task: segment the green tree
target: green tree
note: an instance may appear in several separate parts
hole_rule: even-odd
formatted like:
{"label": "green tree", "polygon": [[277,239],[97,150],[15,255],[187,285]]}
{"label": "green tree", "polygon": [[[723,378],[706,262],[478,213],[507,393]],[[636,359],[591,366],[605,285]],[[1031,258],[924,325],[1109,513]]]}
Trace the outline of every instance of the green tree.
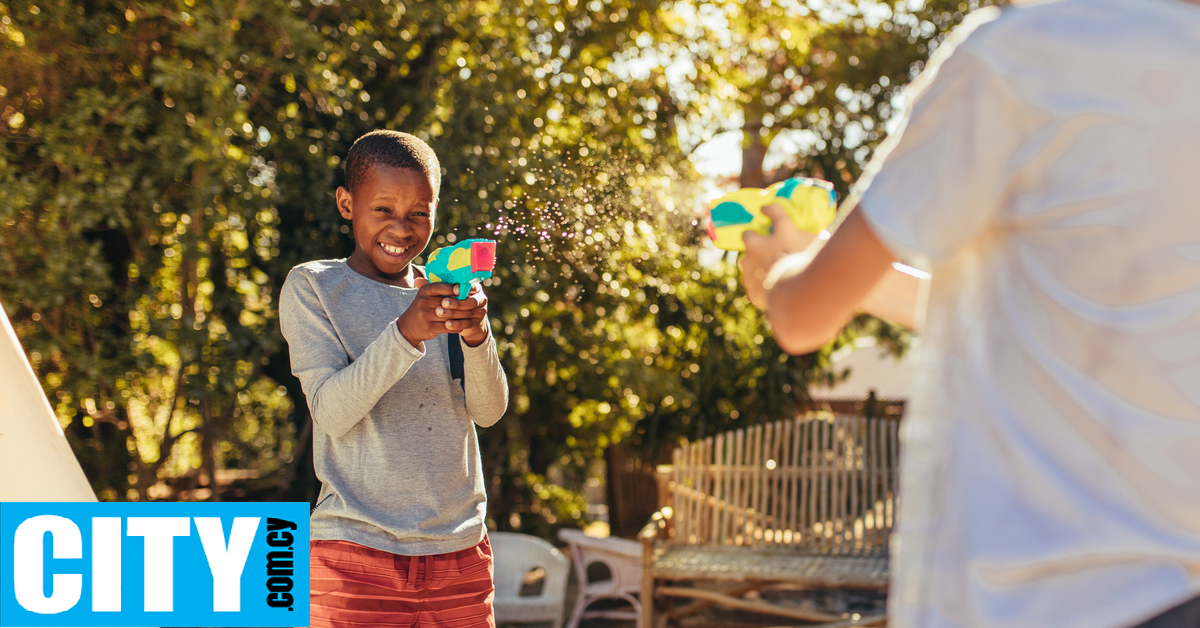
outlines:
{"label": "green tree", "polygon": [[295,402],[262,371],[280,345],[273,304],[280,261],[278,164],[267,147],[289,154],[289,165],[317,158],[283,145],[291,140],[269,112],[285,112],[295,104],[261,88],[273,78],[295,74],[307,56],[319,40],[298,15],[281,4],[229,3],[80,4],[53,2],[0,4],[6,34],[0,53],[3,76],[0,221],[0,292],[96,491],[106,499],[212,496],[217,472],[229,467],[270,474],[292,455],[295,443],[287,418]]}
{"label": "green tree", "polygon": [[[912,75],[928,45],[960,16],[950,13],[924,24],[940,1],[912,14],[894,9],[885,22],[809,13],[798,3],[745,8],[627,0],[444,3],[352,0],[97,2],[0,2],[0,295],[94,486],[104,499],[314,498],[308,410],[278,331],[274,299],[291,266],[307,260],[347,255],[354,245],[331,200],[349,144],[367,130],[384,127],[416,132],[433,144],[445,169],[435,247],[465,237],[496,235],[502,262],[487,287],[493,324],[512,387],[510,415],[481,436],[493,520],[529,530],[583,519],[577,492],[606,447],[620,441],[653,459],[681,437],[699,438],[731,426],[786,416],[804,405],[808,382],[829,376],[828,349],[809,356],[786,357],[740,292],[733,265],[699,266],[698,186],[686,157],[700,139],[761,116],[764,129],[803,128],[820,138],[788,168],[846,183],[879,137],[894,89]],[[687,57],[697,70],[682,81],[669,62]]]}
{"label": "green tree", "polygon": [[[928,55],[966,13],[992,1],[986,0],[932,0],[916,4],[894,0],[882,2],[858,0],[835,3],[809,3],[790,0],[757,3],[731,2],[673,2],[658,39],[647,38],[643,51],[652,59],[683,64],[692,69],[673,84],[676,105],[689,146],[725,131],[742,132],[742,167],[739,183],[744,187],[761,187],[799,173],[832,181],[843,198],[857,179],[873,149],[886,136],[885,125],[896,116],[895,103],[905,85],[920,72]],[[787,133],[800,150],[773,173],[764,171],[764,160],[771,143]]]}

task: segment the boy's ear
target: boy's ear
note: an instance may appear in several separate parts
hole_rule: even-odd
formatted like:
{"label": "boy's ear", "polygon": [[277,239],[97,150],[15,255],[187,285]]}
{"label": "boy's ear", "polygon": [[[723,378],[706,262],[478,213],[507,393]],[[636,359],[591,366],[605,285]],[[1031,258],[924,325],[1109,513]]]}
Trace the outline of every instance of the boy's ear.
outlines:
{"label": "boy's ear", "polygon": [[352,219],[352,196],[348,189],[343,186],[339,186],[335,193],[336,203],[339,213],[343,218],[348,220]]}

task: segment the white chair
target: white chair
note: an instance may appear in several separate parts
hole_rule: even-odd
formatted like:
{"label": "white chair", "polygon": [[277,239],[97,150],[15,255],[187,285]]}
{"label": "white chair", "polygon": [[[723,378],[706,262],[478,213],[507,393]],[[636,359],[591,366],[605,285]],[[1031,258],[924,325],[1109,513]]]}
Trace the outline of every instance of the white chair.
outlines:
{"label": "white chair", "polygon": [[[537,537],[517,533],[488,532],[494,558],[494,575],[495,597],[493,605],[496,623],[529,622],[551,622],[554,628],[561,628],[564,614],[566,586],[570,561],[550,543]],[[519,596],[527,574],[539,568],[544,571],[544,579],[541,594],[536,596]]]}
{"label": "white chair", "polygon": [[[634,619],[638,628],[643,628],[641,618],[641,603],[638,597],[641,591],[642,573],[642,545],[635,541],[615,537],[599,538],[588,536],[579,530],[561,529],[557,537],[569,546],[575,571],[579,584],[579,594],[566,628],[577,628],[581,620],[591,618]],[[633,606],[631,610],[622,609],[586,611],[587,606],[600,599],[621,599]],[[611,579],[589,582],[587,576],[587,566],[597,562],[605,565],[611,573]]]}

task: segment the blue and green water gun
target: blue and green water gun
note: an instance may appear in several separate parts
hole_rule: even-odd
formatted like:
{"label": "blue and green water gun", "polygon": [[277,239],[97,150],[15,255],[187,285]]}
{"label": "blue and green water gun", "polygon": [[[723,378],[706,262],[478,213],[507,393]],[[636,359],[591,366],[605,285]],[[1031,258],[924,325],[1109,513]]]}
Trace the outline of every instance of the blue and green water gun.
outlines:
{"label": "blue and green water gun", "polygon": [[797,228],[817,234],[830,225],[836,214],[836,194],[832,184],[827,181],[809,178],[795,177],[774,184],[765,189],[744,188],[716,199],[709,204],[708,234],[718,248],[733,251],[744,251],[742,235],[748,229],[767,236],[772,231],[772,220],[762,213],[762,208],[772,204],[781,204]]}
{"label": "blue and green water gun", "polygon": [[496,261],[496,241],[484,239],[467,239],[450,246],[440,248],[432,252],[428,258],[425,269],[431,281],[458,284],[458,300],[465,300],[472,284],[492,276]]}

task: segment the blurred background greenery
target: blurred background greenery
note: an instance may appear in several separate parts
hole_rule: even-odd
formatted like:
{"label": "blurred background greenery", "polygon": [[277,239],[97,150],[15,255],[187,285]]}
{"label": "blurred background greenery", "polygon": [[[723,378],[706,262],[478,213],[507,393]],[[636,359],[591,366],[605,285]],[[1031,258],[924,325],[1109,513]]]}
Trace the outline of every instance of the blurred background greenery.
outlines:
{"label": "blurred background greenery", "polygon": [[[276,322],[276,295],[291,266],[306,260],[348,256],[354,244],[332,200],[352,140],[375,127],[410,131],[430,141],[445,168],[435,243],[496,233],[502,262],[487,286],[492,320],[512,389],[508,416],[480,434],[492,527],[543,534],[586,521],[585,486],[597,484],[606,450],[649,469],[679,441],[791,415],[806,408],[808,383],[831,378],[828,354],[855,334],[875,334],[902,350],[908,338],[901,330],[863,316],[830,348],[798,358],[783,354],[737,285],[736,265],[704,248],[700,214],[713,189],[689,158],[718,133],[741,132],[740,184],[757,187],[796,174],[830,179],[843,197],[896,115],[897,92],[914,77],[936,44],[975,5],[957,0],[674,2],[603,0],[404,2],[400,0],[37,0],[0,3],[0,298],[88,476],[101,500],[314,499],[318,488],[311,464],[311,422]],[[795,155],[766,168],[767,149],[783,136],[796,145]]]}

